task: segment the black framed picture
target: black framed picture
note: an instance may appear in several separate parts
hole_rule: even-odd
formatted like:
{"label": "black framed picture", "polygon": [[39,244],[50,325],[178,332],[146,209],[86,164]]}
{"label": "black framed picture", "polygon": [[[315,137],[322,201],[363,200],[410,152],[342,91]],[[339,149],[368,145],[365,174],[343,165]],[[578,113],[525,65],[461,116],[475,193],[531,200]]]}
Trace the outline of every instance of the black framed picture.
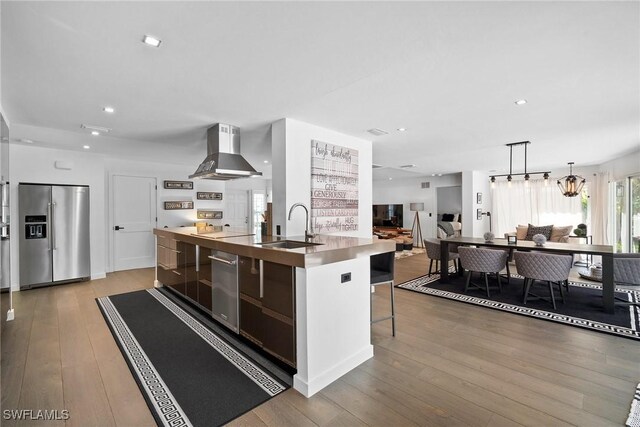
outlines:
{"label": "black framed picture", "polygon": [[517,242],[517,237],[514,235],[508,235],[507,238],[507,243],[510,244],[516,244]]}
{"label": "black framed picture", "polygon": [[200,200],[222,200],[223,198],[223,193],[219,192],[197,192],[197,199]]}
{"label": "black framed picture", "polygon": [[477,195],[477,204],[482,204],[482,193],[478,192]]}
{"label": "black framed picture", "polygon": [[194,209],[193,201],[165,201],[164,204],[164,209],[167,210]]}
{"label": "black framed picture", "polygon": [[167,189],[178,189],[193,190],[193,182],[191,181],[173,181],[165,180],[164,183],[164,188]]}
{"label": "black framed picture", "polygon": [[477,211],[477,220],[481,220],[482,218],[483,213],[482,209],[478,208]]}

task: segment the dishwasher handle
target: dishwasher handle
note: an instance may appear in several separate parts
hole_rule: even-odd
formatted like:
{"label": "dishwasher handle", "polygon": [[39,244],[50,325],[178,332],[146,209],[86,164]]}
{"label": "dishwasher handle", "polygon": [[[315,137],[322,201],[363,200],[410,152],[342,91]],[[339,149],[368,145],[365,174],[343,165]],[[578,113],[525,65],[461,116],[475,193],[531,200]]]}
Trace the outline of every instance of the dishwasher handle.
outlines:
{"label": "dishwasher handle", "polygon": [[219,262],[229,265],[236,265],[236,261],[234,260],[228,260],[226,259],[213,256],[208,256],[208,258],[213,260]]}

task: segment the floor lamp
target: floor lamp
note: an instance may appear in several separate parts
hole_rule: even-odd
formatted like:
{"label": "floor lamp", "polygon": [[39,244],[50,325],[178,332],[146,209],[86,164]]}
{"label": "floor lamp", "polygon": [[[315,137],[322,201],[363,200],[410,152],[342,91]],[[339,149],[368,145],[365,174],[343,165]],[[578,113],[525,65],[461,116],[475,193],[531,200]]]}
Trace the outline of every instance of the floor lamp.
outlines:
{"label": "floor lamp", "polygon": [[423,247],[423,240],[420,222],[419,213],[420,211],[424,211],[424,203],[410,203],[410,210],[416,212],[415,215],[412,227],[412,237],[419,239],[417,245],[414,244],[414,246],[419,247]]}

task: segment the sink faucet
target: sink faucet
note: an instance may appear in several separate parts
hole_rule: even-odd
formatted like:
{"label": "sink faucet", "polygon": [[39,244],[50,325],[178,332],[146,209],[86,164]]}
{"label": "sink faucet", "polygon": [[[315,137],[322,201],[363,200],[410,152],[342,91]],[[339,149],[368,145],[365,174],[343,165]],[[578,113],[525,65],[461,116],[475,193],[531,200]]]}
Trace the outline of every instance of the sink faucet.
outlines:
{"label": "sink faucet", "polygon": [[291,220],[293,210],[297,207],[302,207],[305,211],[306,216],[305,219],[305,239],[314,238],[317,235],[313,231],[312,225],[309,219],[309,210],[304,204],[300,203],[295,203],[290,208],[288,216],[288,220]]}

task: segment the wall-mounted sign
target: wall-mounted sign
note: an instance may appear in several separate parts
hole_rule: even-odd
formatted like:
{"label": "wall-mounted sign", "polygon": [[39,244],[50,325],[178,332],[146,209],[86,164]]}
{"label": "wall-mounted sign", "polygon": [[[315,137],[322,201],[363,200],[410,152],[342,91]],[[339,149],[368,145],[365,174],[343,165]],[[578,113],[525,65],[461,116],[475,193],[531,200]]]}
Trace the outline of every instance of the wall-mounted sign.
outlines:
{"label": "wall-mounted sign", "polygon": [[193,182],[191,181],[171,181],[165,180],[164,183],[164,188],[167,189],[183,189],[192,190],[193,188]]}
{"label": "wall-mounted sign", "polygon": [[167,210],[192,209],[194,208],[193,201],[165,201],[164,204],[164,209]]}
{"label": "wall-mounted sign", "polygon": [[217,192],[197,192],[197,199],[200,200],[222,200],[223,198],[223,193]]}
{"label": "wall-mounted sign", "polygon": [[320,233],[354,231],[358,230],[359,198],[359,189],[358,151],[350,148],[312,140],[311,145],[311,214],[314,231]]}
{"label": "wall-mounted sign", "polygon": [[223,212],[221,211],[207,210],[198,210],[197,213],[197,218],[200,219],[222,219],[223,217]]}

